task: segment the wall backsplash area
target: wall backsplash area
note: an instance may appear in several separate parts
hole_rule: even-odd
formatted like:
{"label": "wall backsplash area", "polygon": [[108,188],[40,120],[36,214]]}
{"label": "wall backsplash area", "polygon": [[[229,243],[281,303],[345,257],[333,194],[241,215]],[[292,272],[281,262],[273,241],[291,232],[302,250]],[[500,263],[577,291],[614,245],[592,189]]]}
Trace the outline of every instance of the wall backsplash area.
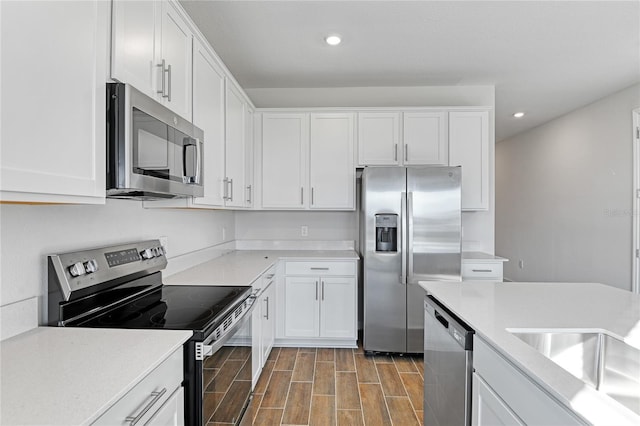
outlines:
{"label": "wall backsplash area", "polygon": [[[144,209],[139,201],[107,199],[106,205],[18,205],[4,204],[0,206],[1,251],[0,292],[0,310],[2,322],[0,338],[5,338],[13,327],[12,322],[18,321],[24,325],[43,321],[47,304],[42,300],[47,291],[46,258],[48,254],[139,240],[168,237],[168,258],[175,257],[230,241],[235,240],[235,228],[234,211],[224,211]],[[30,318],[35,308],[37,318]]]}

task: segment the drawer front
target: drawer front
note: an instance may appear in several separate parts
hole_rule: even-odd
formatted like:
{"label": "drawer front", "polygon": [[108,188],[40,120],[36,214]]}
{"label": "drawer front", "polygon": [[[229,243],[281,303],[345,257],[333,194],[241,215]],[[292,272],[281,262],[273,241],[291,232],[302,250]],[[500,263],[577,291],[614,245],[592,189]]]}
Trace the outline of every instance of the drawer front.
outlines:
{"label": "drawer front", "polygon": [[476,372],[501,399],[527,424],[532,425],[561,426],[578,425],[584,424],[551,396],[521,372],[476,335],[474,341],[473,363]]}
{"label": "drawer front", "polygon": [[144,424],[158,411],[180,386],[183,379],[183,349],[181,346],[161,364],[145,377],[101,416],[96,421],[93,425],[121,425],[128,424],[127,417],[134,418],[140,416],[139,424]]}
{"label": "drawer front", "polygon": [[326,261],[288,261],[285,265],[285,275],[311,275],[316,276],[320,275],[325,276],[329,275],[342,276],[356,276],[356,262],[352,261],[345,261],[341,262],[335,261],[330,262]]}
{"label": "drawer front", "polygon": [[498,262],[494,263],[462,263],[462,279],[489,279],[502,281],[503,277],[503,266],[502,262]]}

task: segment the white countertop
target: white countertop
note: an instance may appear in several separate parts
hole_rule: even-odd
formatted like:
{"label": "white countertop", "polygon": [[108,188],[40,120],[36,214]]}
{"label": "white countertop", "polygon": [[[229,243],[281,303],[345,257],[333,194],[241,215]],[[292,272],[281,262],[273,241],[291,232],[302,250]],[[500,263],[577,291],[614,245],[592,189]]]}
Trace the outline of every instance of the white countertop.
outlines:
{"label": "white countertop", "polygon": [[163,279],[165,285],[187,285],[248,286],[279,260],[359,260],[358,254],[352,250],[237,250],[170,276]]}
{"label": "white countertop", "polygon": [[191,335],[191,331],[65,328],[61,327],[41,327],[0,342],[1,372],[0,425],[85,425],[94,421],[106,410],[185,342]]}
{"label": "white countertop", "polygon": [[640,295],[600,284],[564,283],[438,282],[422,282],[421,286],[473,328],[476,333],[564,404],[591,423],[597,425],[607,425],[640,424],[640,417],[614,400],[590,387],[508,332],[506,328],[530,328],[537,329],[554,328],[603,330],[635,347],[640,348]]}
{"label": "white countertop", "polygon": [[507,262],[508,259],[498,256],[483,252],[475,251],[462,251],[462,261],[471,261],[479,263],[488,262],[497,262],[495,261],[503,262]]}

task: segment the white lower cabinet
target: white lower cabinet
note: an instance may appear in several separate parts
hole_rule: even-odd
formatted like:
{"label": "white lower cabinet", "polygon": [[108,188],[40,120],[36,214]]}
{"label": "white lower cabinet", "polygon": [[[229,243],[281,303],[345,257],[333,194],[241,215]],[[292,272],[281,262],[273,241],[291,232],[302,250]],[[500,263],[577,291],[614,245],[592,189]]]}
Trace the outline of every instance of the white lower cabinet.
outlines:
{"label": "white lower cabinet", "polygon": [[298,262],[288,261],[285,266],[283,300],[284,304],[283,335],[284,340],[296,341],[302,344],[311,342],[326,343],[342,341],[346,344],[355,343],[357,333],[356,261],[334,262]]}
{"label": "white lower cabinet", "polygon": [[[263,274],[262,276],[254,286],[254,291],[257,290],[257,295],[254,310],[252,316],[252,387],[255,387],[264,366],[273,347],[275,339],[275,302],[276,298],[275,283],[275,266]],[[259,285],[259,289],[255,288]]]}
{"label": "white lower cabinet", "polygon": [[487,262],[475,262],[462,260],[462,280],[487,281],[503,281],[503,261]]}
{"label": "white lower cabinet", "polygon": [[158,425],[166,425],[179,426],[184,425],[184,398],[181,384],[183,379],[183,348],[179,347],[164,361],[137,384],[92,424],[97,425],[119,425],[123,424]]}
{"label": "white lower cabinet", "polygon": [[472,408],[472,424],[480,426],[509,425],[535,425],[558,426],[582,425],[586,424],[549,394],[480,338],[476,335],[474,339],[474,368]]}
{"label": "white lower cabinet", "polygon": [[472,413],[472,424],[480,426],[497,426],[502,425],[506,426],[517,425],[524,425],[520,419],[513,412],[500,397],[495,394],[495,393],[477,373],[473,373],[472,395],[474,406]]}

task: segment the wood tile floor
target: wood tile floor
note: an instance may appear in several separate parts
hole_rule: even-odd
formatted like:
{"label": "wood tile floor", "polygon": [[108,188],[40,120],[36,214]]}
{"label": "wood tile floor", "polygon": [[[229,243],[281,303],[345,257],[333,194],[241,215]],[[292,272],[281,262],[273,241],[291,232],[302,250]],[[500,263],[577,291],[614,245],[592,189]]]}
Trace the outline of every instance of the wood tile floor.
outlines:
{"label": "wood tile floor", "polygon": [[422,425],[423,407],[423,361],[421,356],[391,356],[385,355],[365,356],[361,348],[354,349],[274,348],[267,362],[254,391],[254,397],[243,419],[242,425],[364,425],[368,426],[387,425],[403,426]]}

